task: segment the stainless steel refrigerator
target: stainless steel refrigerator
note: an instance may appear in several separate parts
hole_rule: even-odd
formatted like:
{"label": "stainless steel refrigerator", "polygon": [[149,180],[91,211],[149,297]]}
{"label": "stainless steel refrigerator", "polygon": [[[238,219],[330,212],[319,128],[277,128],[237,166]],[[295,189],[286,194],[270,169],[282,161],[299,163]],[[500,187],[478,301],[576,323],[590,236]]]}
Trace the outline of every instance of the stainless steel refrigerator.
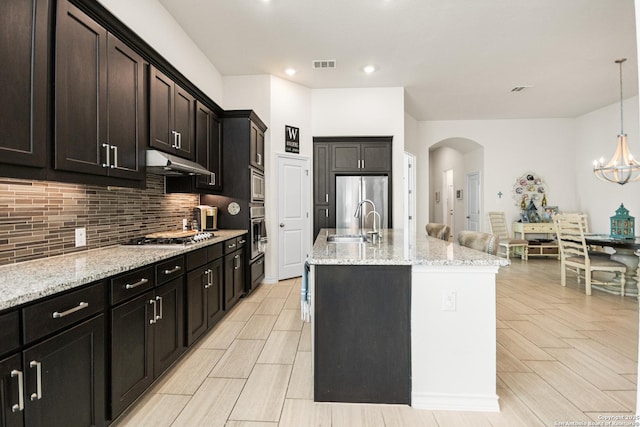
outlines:
{"label": "stainless steel refrigerator", "polygon": [[[388,177],[379,175],[369,175],[365,176],[336,176],[336,228],[343,229],[347,229],[354,233],[358,232],[359,228],[359,218],[353,217],[358,205],[362,200],[369,199],[375,204],[376,210],[381,215],[381,228],[388,228],[389,209],[388,194]],[[369,230],[372,228],[375,215],[369,215],[365,222],[365,229]],[[365,218],[373,209],[370,204],[366,203],[362,206],[363,209],[362,214]]]}

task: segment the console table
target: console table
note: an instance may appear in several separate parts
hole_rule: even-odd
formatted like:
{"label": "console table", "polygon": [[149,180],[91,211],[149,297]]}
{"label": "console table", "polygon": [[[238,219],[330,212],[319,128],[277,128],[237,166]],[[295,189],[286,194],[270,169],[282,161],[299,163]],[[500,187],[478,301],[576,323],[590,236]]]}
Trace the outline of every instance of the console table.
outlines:
{"label": "console table", "polygon": [[[512,228],[514,234],[514,238],[528,240],[526,234],[538,234],[553,235],[555,238],[555,229],[553,223],[530,223],[514,222]],[[558,246],[557,242],[555,240],[550,242],[545,242],[534,245],[530,244],[528,250],[528,255],[531,256],[554,257],[559,257]]]}

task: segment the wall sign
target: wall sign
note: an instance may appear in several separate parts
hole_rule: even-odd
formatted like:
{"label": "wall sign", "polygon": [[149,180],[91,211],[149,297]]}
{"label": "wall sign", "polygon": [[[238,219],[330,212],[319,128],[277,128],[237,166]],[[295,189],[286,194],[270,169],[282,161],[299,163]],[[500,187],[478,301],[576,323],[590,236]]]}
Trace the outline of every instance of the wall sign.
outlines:
{"label": "wall sign", "polygon": [[299,153],[299,128],[290,126],[285,124],[285,151],[293,153]]}

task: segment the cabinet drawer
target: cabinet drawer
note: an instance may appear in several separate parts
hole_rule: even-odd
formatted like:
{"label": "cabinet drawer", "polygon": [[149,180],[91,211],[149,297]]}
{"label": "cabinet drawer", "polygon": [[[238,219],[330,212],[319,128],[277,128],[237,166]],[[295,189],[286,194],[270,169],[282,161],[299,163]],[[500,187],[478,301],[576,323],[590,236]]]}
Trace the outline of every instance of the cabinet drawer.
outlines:
{"label": "cabinet drawer", "polygon": [[212,261],[223,256],[223,243],[216,243],[218,244],[210,245],[207,249],[207,257],[208,261]]}
{"label": "cabinet drawer", "polygon": [[236,238],[237,248],[235,249],[239,249],[245,246],[247,242],[247,236],[246,234]]}
{"label": "cabinet drawer", "polygon": [[529,224],[525,224],[524,231],[528,233],[555,233],[555,229],[553,223],[531,223]]}
{"label": "cabinet drawer", "polygon": [[153,266],[150,266],[135,270],[119,276],[111,280],[110,292],[111,304],[115,304],[153,288],[154,284],[154,271]]}
{"label": "cabinet drawer", "polygon": [[185,264],[183,256],[179,256],[170,259],[156,264],[156,284],[160,285],[168,281],[180,276],[184,274],[185,270]]}
{"label": "cabinet drawer", "polygon": [[99,312],[103,311],[105,295],[105,282],[100,282],[79,290],[64,294],[24,308],[22,313],[24,325],[24,340],[25,344],[59,330]]}
{"label": "cabinet drawer", "polygon": [[251,290],[258,286],[264,277],[265,271],[264,261],[264,257],[260,257],[259,259],[251,264],[251,270],[250,268],[251,276]]}
{"label": "cabinet drawer", "polygon": [[231,238],[233,239],[226,240],[224,243],[224,253],[225,255],[233,252],[238,249],[238,238]]}
{"label": "cabinet drawer", "polygon": [[186,254],[186,265],[187,271],[190,271],[205,264],[207,260],[208,255],[207,248],[203,248],[190,252]]}
{"label": "cabinet drawer", "polygon": [[1,315],[0,316],[0,355],[5,354],[18,348],[20,344],[19,323],[19,315],[17,310]]}

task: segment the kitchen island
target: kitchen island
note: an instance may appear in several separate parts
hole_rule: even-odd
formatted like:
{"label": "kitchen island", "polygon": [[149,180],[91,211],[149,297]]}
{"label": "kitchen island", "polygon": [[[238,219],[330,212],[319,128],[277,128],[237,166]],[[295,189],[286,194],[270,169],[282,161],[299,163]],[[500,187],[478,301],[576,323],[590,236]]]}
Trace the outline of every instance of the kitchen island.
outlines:
{"label": "kitchen island", "polygon": [[316,401],[407,404],[420,409],[478,411],[499,411],[496,391],[496,308],[495,277],[500,266],[509,265],[507,260],[424,235],[410,235],[400,230],[383,230],[382,241],[375,243],[333,243],[327,241],[327,234],[341,234],[340,230],[325,229],[320,232],[308,261],[310,268],[308,279],[312,328],[314,395]]}

